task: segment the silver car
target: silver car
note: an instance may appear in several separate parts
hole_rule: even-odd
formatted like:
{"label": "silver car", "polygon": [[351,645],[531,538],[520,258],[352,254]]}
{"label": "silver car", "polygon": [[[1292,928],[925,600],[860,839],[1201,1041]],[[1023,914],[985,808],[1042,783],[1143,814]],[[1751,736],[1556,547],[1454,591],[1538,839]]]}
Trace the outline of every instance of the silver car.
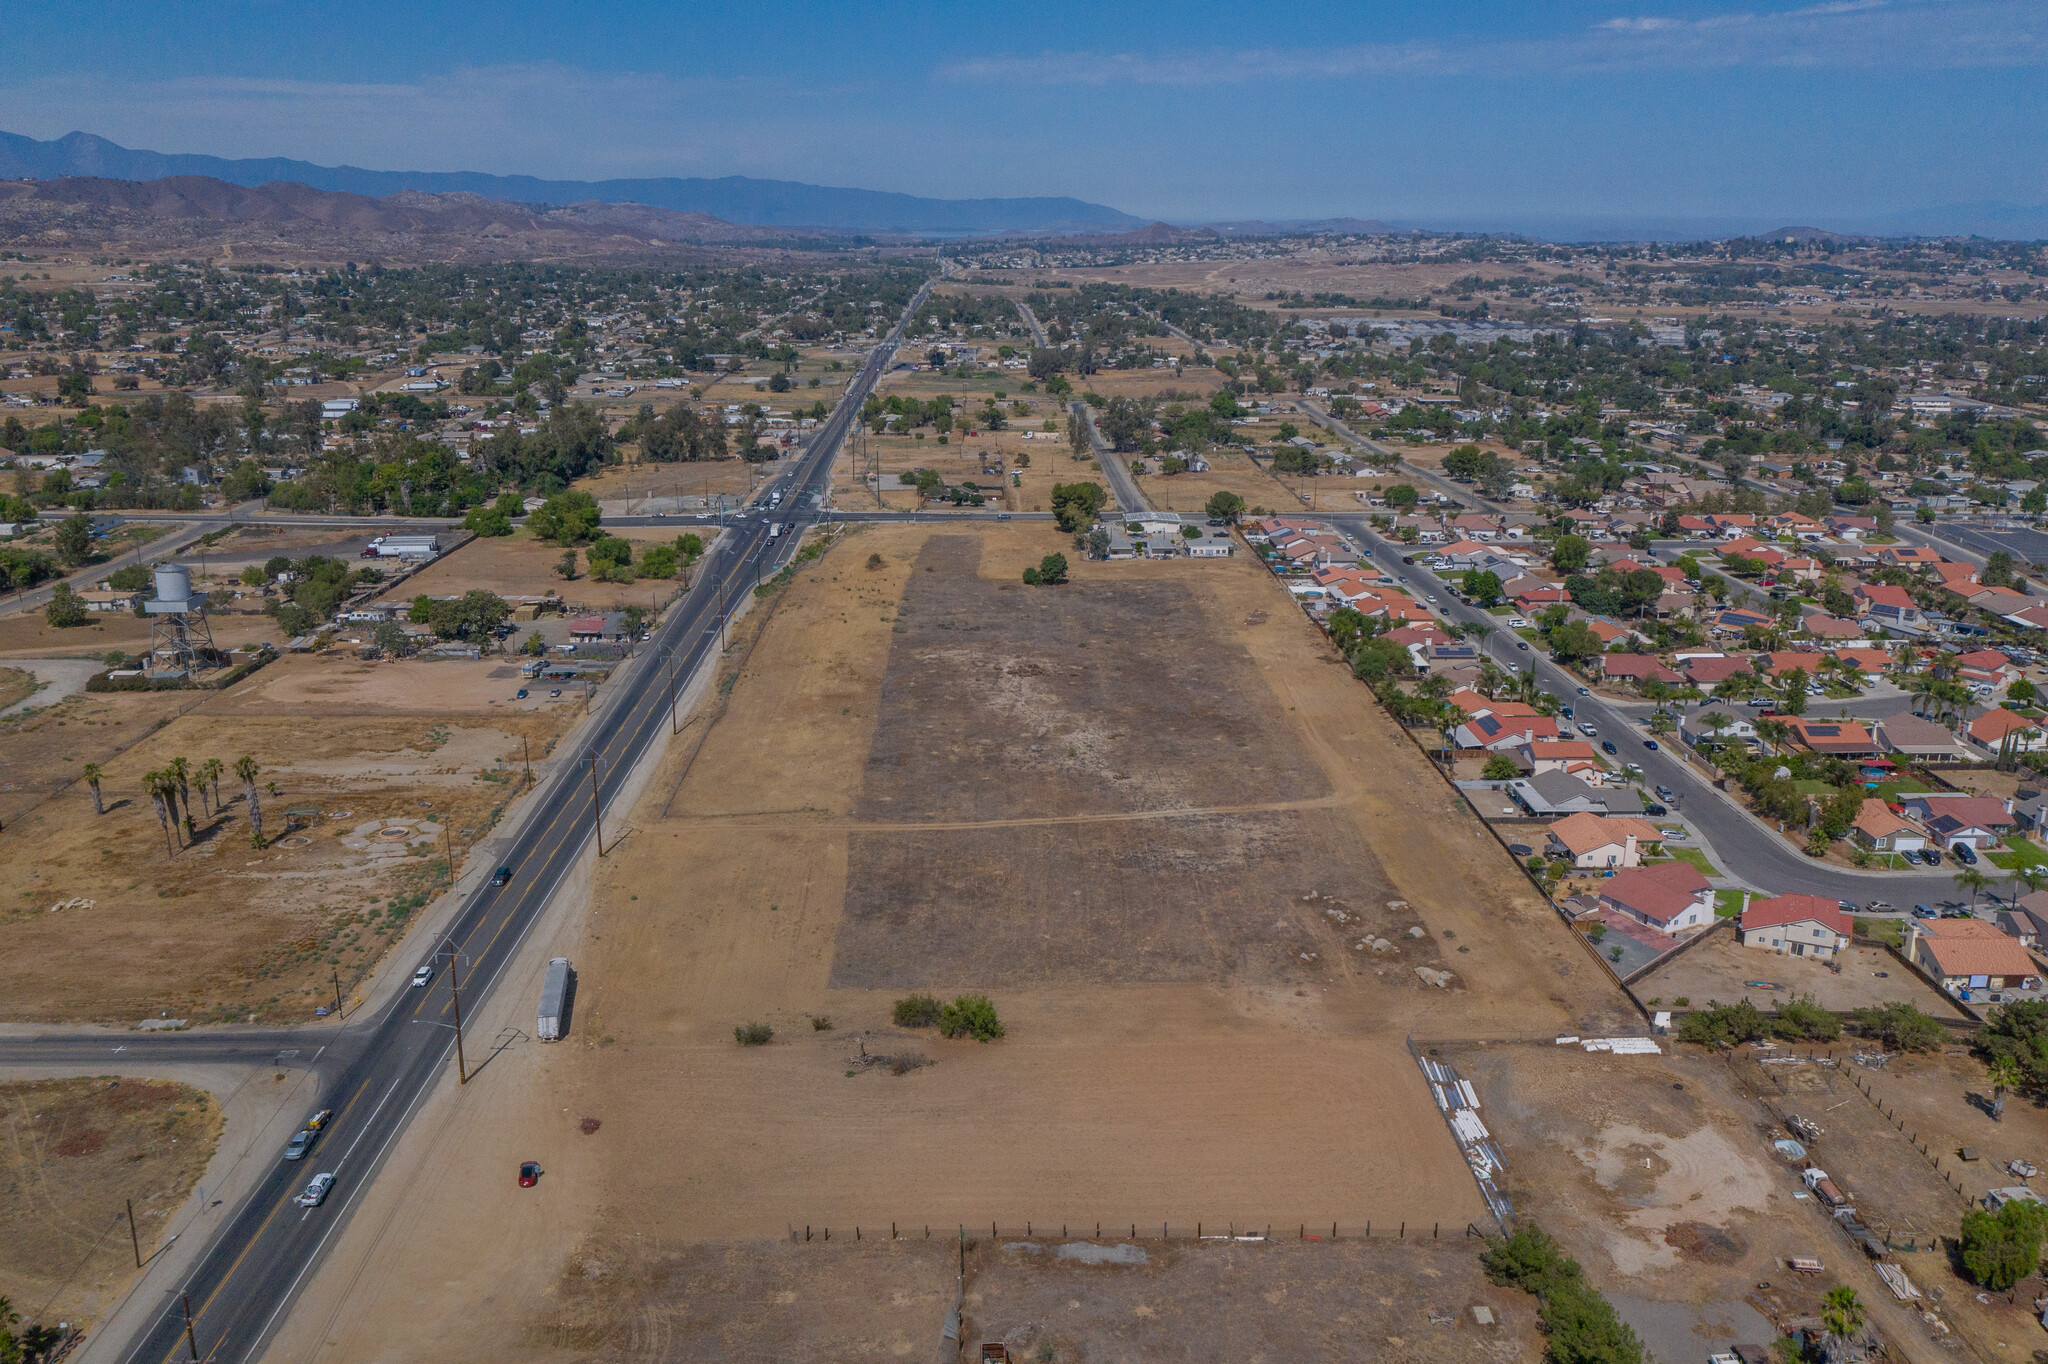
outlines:
{"label": "silver car", "polygon": [[300,1206],[310,1208],[319,1206],[331,1190],[336,1178],[333,1173],[324,1172],[316,1175],[309,1183],[303,1192],[295,1197],[294,1202]]}

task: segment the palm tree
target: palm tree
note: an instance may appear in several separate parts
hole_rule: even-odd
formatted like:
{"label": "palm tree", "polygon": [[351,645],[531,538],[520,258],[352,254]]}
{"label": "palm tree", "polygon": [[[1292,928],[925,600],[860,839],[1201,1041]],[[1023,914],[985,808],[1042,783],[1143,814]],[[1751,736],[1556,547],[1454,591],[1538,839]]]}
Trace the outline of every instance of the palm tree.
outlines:
{"label": "palm tree", "polygon": [[[2044,883],[2048,883],[2048,864],[2033,862],[2016,865],[2009,880],[2025,886],[2027,893],[2038,891]],[[2016,888],[2013,892],[2014,903],[2018,903],[2021,894]]]}
{"label": "palm tree", "polygon": [[[218,808],[218,778],[223,764],[217,759],[209,758],[197,771],[197,778],[203,806],[210,818],[213,808]],[[208,785],[213,787],[211,801],[209,801]]]}
{"label": "palm tree", "polygon": [[96,816],[105,814],[101,786],[102,769],[97,763],[87,763],[83,770],[83,777],[89,787],[95,808]]}
{"label": "palm tree", "polygon": [[1953,878],[1959,889],[1968,889],[1971,894],[1971,901],[1973,908],[1979,894],[1985,886],[1989,884],[1989,879],[1984,872],[1975,866],[1966,866]]}
{"label": "palm tree", "polygon": [[153,770],[142,777],[143,788],[150,798],[165,835],[167,844],[167,856],[175,856],[175,847],[172,836],[172,818],[168,811],[166,796],[167,783],[164,774]]}
{"label": "palm tree", "polygon": [[1782,744],[1790,737],[1790,728],[1785,722],[1778,720],[1762,720],[1756,726],[1756,732],[1770,747],[1774,755],[1779,751]]}
{"label": "palm tree", "polygon": [[1830,1290],[1824,1297],[1822,1317],[1823,1325],[1832,1335],[1845,1340],[1852,1338],[1861,1332],[1866,1320],[1866,1313],[1858,1300],[1855,1289],[1844,1286]]}
{"label": "palm tree", "polygon": [[1914,714],[1924,714],[1925,703],[1932,698],[1939,689],[1940,685],[1930,670],[1916,673],[1911,677],[1909,689],[1913,699],[1912,708]]}
{"label": "palm tree", "polygon": [[1481,662],[1478,680],[1478,690],[1490,699],[1496,698],[1500,689],[1506,681],[1506,674],[1490,659],[1486,659]]}
{"label": "palm tree", "polygon": [[254,844],[259,847],[263,845],[262,816],[256,783],[260,768],[252,756],[244,755],[234,763],[234,772],[243,782]]}
{"label": "palm tree", "polygon": [[1988,1068],[1988,1073],[1994,1088],[1993,1116],[1995,1121],[2002,1121],[2003,1101],[2006,1091],[2020,1088],[2023,1077],[2016,1059],[2010,1055],[1999,1055],[1993,1059]]}
{"label": "palm tree", "polygon": [[186,819],[190,819],[190,765],[187,759],[181,756],[172,760],[167,770],[178,787],[180,797],[186,812]]}

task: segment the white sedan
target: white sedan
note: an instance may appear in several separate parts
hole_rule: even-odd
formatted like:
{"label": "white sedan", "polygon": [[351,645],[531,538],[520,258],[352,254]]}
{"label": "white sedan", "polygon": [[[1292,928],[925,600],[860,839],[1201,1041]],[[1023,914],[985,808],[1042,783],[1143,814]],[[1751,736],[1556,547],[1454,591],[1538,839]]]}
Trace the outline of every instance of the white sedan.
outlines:
{"label": "white sedan", "polygon": [[328,1194],[335,1181],[335,1174],[323,1172],[314,1176],[304,1191],[293,1200],[300,1206],[310,1208],[319,1206]]}

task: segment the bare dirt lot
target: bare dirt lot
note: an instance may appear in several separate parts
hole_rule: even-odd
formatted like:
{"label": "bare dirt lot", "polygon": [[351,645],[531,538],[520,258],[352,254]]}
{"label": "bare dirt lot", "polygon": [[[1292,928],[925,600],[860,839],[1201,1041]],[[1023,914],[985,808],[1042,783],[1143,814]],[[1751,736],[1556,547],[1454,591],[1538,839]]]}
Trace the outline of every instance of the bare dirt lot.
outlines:
{"label": "bare dirt lot", "polygon": [[1836,973],[1816,959],[1798,958],[1742,946],[1734,932],[1723,931],[1712,941],[1689,951],[1635,985],[1638,996],[1671,1007],[1682,996],[1699,1008],[1711,1002],[1732,1004],[1746,998],[1766,1012],[1792,998],[1811,995],[1823,1008],[1839,1012],[1897,1002],[1908,1003],[1939,1018],[1961,1019],[1965,1016],[1946,998],[1926,985],[1917,974],[1879,947],[1853,946],[1841,955],[1842,972]]}
{"label": "bare dirt lot", "polygon": [[[1533,1312],[1521,1294],[1492,1287],[1477,1268],[1476,1242],[1280,1240],[1255,1244],[1146,1239],[1087,1243],[1025,1238],[1021,1227],[991,1242],[984,1227],[965,1256],[963,1343],[972,1358],[984,1342],[1003,1343],[1013,1359],[1061,1362],[1130,1358],[1223,1361],[1356,1357],[1369,1342],[1371,1358],[1389,1361],[1487,1361],[1526,1358],[1539,1348]],[[939,1344],[933,1323],[953,1307],[959,1264],[957,1231],[936,1228],[934,1239],[835,1241],[726,1247],[625,1245],[586,1250],[569,1269],[554,1316],[533,1332],[547,1346],[585,1350],[596,1359],[661,1355],[676,1359],[926,1356]],[[620,1279],[629,1280],[646,1307],[628,1318],[612,1309]],[[1470,1308],[1489,1307],[1496,1323],[1481,1327]]]}
{"label": "bare dirt lot", "polygon": [[[1485,1209],[1403,1040],[1421,1028],[1473,1037],[1623,1028],[1634,1016],[1618,992],[1262,571],[1247,562],[1077,564],[1069,587],[1026,592],[1016,574],[1066,537],[1019,524],[864,527],[794,577],[701,745],[695,715],[595,873],[570,1044],[509,1048],[428,1139],[444,1172],[351,1229],[335,1263],[361,1267],[316,1287],[319,1333],[346,1351],[372,1345],[359,1323],[409,1320],[406,1342],[373,1332],[385,1357],[440,1357],[506,1283],[564,1273],[515,1343],[550,1358],[661,1341],[678,1358],[750,1346],[921,1347],[943,1313],[946,1263],[850,1280],[770,1249],[794,1226],[847,1227],[1132,1223],[1464,1227]],[[1072,1342],[1115,1353],[1120,1323],[1163,1312],[1144,1340],[1207,1358],[1200,1269],[1164,1285],[1130,1275],[1073,1318]],[[521,1238],[454,1214],[458,1189],[485,1187],[514,1146],[551,1158],[542,1232],[548,1264],[504,1261]],[[1008,1034],[987,1045],[893,1025],[890,1005],[906,989],[991,992]],[[1273,1340],[1290,1341],[1290,1294],[1336,1302],[1342,1276],[1277,1260],[1266,1272],[1232,1261],[1231,1279],[1271,1294]],[[1381,1292],[1356,1318],[1376,1332],[1425,1295]],[[473,1149],[454,1134],[489,1109],[491,1139]],[[736,1046],[735,1024],[770,1023],[768,1046]],[[771,1291],[733,1302],[721,1285],[772,1281]],[[1004,1299],[1043,1323],[1021,1278]],[[1386,1334],[1426,1343],[1427,1318]],[[429,1307],[416,1285],[452,1285]]]}
{"label": "bare dirt lot", "polygon": [[[0,993],[8,1018],[125,1021],[162,1014],[199,1021],[307,1018],[314,1006],[360,983],[409,926],[413,912],[445,882],[449,847],[461,858],[484,839],[518,789],[523,755],[542,761],[571,710],[535,699],[513,706],[503,661],[363,664],[346,657],[293,655],[273,663],[230,691],[76,696],[6,728],[0,752],[0,797],[6,801],[10,876],[0,916]],[[194,832],[171,843],[141,786],[141,775],[181,756],[191,764]],[[244,791],[231,766],[243,754],[256,758],[268,848],[252,851]],[[99,763],[106,814],[96,816],[81,770]],[[224,763],[217,805],[196,771],[208,757]]]}
{"label": "bare dirt lot", "polygon": [[128,1078],[84,1077],[0,1084],[0,1268],[0,1295],[9,1298],[25,1319],[53,1326],[61,1320],[103,1316],[135,1272],[124,1204],[133,1199],[142,1255],[153,1253],[168,1217],[179,1208],[204,1170],[222,1130],[220,1111],[209,1094],[182,1084]]}
{"label": "bare dirt lot", "polygon": [[[97,656],[118,650],[131,656],[146,651],[150,646],[151,622],[124,612],[92,613],[84,625],[61,628],[51,626],[42,610],[25,613],[10,611],[0,615],[0,657],[41,658]],[[216,647],[227,649],[278,638],[276,624],[260,614],[208,615]]]}

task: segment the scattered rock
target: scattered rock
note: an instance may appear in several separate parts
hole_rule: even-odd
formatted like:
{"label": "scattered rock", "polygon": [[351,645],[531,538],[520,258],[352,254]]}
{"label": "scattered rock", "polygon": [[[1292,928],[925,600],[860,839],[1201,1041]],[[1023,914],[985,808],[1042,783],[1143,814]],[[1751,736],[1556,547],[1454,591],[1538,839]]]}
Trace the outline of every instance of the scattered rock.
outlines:
{"label": "scattered rock", "polygon": [[1427,936],[1426,930],[1421,925],[1417,925],[1409,928],[1406,932],[1405,936],[1411,939],[1419,939]]}
{"label": "scattered rock", "polygon": [[1430,968],[1418,966],[1415,970],[1417,975],[1426,983],[1440,989],[1447,988],[1451,980],[1451,973]]}

